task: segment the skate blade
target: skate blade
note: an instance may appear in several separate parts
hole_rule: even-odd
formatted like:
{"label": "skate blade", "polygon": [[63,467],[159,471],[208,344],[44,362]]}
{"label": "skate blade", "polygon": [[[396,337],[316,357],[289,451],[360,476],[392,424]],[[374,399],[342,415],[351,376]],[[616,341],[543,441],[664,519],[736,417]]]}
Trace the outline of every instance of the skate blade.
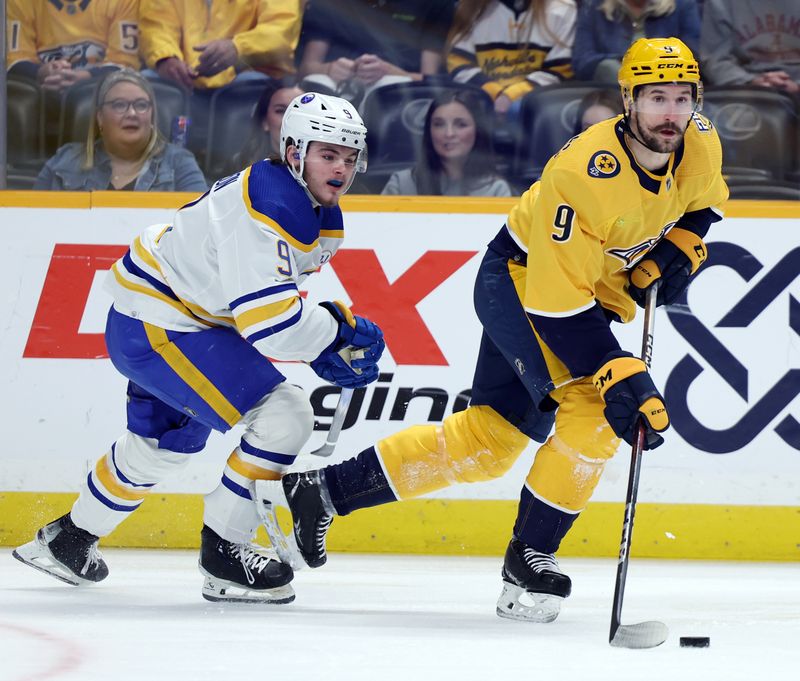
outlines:
{"label": "skate blade", "polygon": [[36,539],[12,551],[12,556],[21,562],[33,568],[72,586],[81,586],[95,584],[95,582],[81,578],[55,559],[45,543],[40,542],[37,535]]}
{"label": "skate blade", "polygon": [[217,603],[221,602],[259,604],[286,604],[295,600],[295,592],[290,584],[270,589],[260,590],[249,589],[241,585],[214,577],[201,568],[201,572],[206,576],[202,589],[202,595],[206,600]]}
{"label": "skate blade", "polygon": [[509,619],[539,623],[548,623],[554,621],[559,615],[563,597],[554,595],[529,592],[523,588],[504,581],[502,591],[497,603],[496,612],[498,616]]}
{"label": "skate blade", "polygon": [[271,543],[281,562],[287,564],[294,570],[302,569],[305,564],[299,550],[293,533],[287,536],[280,527],[277,516],[277,508],[282,507],[290,511],[281,480],[256,480],[255,485],[255,500],[258,515],[264,526]]}

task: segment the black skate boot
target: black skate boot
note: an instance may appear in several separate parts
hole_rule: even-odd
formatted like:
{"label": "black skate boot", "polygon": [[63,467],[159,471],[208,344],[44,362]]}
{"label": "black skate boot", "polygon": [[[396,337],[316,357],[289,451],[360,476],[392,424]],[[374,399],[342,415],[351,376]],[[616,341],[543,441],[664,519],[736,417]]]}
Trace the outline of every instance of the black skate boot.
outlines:
{"label": "black skate boot", "polygon": [[497,604],[497,615],[506,618],[545,623],[555,620],[559,613],[562,601],[571,594],[571,579],[561,571],[554,555],[538,552],[518,539],[512,539],[506,551],[502,572],[503,590]]}
{"label": "black skate boot", "polygon": [[[298,569],[304,563],[313,568],[323,566],[327,560],[326,547],[326,535],[335,514],[334,508],[329,496],[323,472],[318,470],[287,474],[279,481],[256,481],[255,490],[259,514],[271,541],[282,561]],[[289,508],[293,523],[293,537],[284,535],[277,520],[277,507]]]}
{"label": "black skate boot", "polygon": [[28,565],[60,580],[75,586],[100,582],[108,576],[108,567],[97,548],[99,538],[74,524],[68,513],[38,530],[36,537],[33,541],[17,548],[11,553],[15,558]]}
{"label": "black skate boot", "polygon": [[227,541],[218,535],[209,527],[204,525],[201,534],[201,548],[199,562],[199,569],[206,577],[202,591],[203,597],[209,601],[220,602],[237,602],[281,604],[294,601],[295,595],[290,583],[293,578],[293,572],[290,566],[280,562],[250,543],[235,543]]}
{"label": "black skate boot", "polygon": [[324,481],[324,474],[319,470],[300,473],[289,473],[283,477],[282,482],[288,505],[292,515],[295,541],[304,560],[309,567],[316,568],[324,565],[327,560],[326,545],[326,537],[335,512]]}

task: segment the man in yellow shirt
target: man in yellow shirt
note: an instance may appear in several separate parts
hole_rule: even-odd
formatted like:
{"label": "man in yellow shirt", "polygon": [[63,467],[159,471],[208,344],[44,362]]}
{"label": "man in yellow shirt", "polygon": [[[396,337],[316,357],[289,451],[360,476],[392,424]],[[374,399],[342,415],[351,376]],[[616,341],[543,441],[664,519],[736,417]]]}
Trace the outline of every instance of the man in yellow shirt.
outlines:
{"label": "man in yellow shirt", "polygon": [[188,90],[217,88],[232,82],[239,71],[254,69],[277,78],[292,72],[294,51],[299,37],[302,11],[300,0],[140,0],[141,50],[147,67],[156,71],[162,79],[174,81]]}
{"label": "man in yellow shirt", "polygon": [[128,66],[138,70],[140,66],[138,51],[138,0],[96,0],[90,3],[67,0],[63,2],[50,2],[46,0],[10,0],[8,4],[7,29],[7,56],[9,72],[36,80],[43,88],[59,92],[79,81],[122,66]]}
{"label": "man in yellow shirt", "polygon": [[580,512],[586,507],[605,466],[623,440],[631,444],[639,421],[646,427],[646,450],[661,445],[669,420],[664,402],[643,361],[622,350],[611,329],[611,322],[630,322],[653,282],[658,282],[657,303],[669,304],[680,298],[707,255],[703,239],[711,224],[722,218],[719,208],[729,194],[721,173],[721,145],[713,125],[698,113],[703,94],[698,66],[690,50],[677,38],[637,40],[626,53],[618,76],[626,113],[595,125],[568,142],[547,164],[540,179],[523,195],[485,254],[474,289],[475,308],[484,329],[468,408],[446,418],[441,425],[418,425],[387,437],[350,460],[315,471],[287,474],[273,492],[275,502],[287,504],[293,514],[295,538],[304,561],[314,568],[326,562],[325,535],[334,515],[345,515],[357,509],[419,496],[458,482],[485,481],[505,474],[532,439],[541,443],[522,490],[518,513],[502,569],[503,589],[496,608],[499,616],[538,622],[554,621],[571,589],[571,580],[560,568],[554,555]]}

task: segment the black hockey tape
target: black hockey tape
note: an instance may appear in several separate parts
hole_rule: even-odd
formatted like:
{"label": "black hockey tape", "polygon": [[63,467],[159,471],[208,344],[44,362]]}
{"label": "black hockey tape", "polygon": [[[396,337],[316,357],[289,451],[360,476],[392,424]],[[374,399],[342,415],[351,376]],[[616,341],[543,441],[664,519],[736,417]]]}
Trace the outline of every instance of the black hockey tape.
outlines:
{"label": "black hockey tape", "polygon": [[679,641],[680,647],[702,648],[706,648],[710,647],[710,637],[680,637]]}

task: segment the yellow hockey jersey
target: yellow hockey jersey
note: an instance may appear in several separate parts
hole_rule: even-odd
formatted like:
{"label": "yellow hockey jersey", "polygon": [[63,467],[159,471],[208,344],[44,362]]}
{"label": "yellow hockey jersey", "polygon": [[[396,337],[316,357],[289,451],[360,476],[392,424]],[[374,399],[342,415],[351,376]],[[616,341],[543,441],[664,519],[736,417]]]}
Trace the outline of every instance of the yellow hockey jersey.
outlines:
{"label": "yellow hockey jersey", "polygon": [[69,61],[74,68],[84,68],[102,64],[126,65],[136,69],[140,68],[138,24],[138,0],[9,0],[7,21],[8,69],[20,61],[45,62],[61,59]]}
{"label": "yellow hockey jersey", "polygon": [[[198,45],[217,39],[229,38],[233,40],[242,62],[278,78],[293,71],[294,52],[299,38],[302,12],[300,0],[140,0],[140,19],[143,57],[148,68],[154,68],[159,60],[169,57],[180,57],[192,68],[198,67],[200,53],[194,49]],[[198,88],[218,88],[230,82],[236,77],[235,67],[230,68],[209,78],[198,78],[195,82]]]}
{"label": "yellow hockey jersey", "polygon": [[625,143],[622,117],[602,122],[569,141],[547,164],[540,179],[522,197],[509,216],[508,226],[514,239],[528,255],[527,280],[524,304],[528,311],[538,315],[556,317],[574,315],[593,306],[595,301],[627,323],[635,316],[635,304],[627,292],[628,272],[684,214],[706,208],[719,210],[729,194],[721,173],[721,147],[716,131],[707,119],[695,113],[689,124],[683,145],[671,155],[665,175],[659,176],[639,167]]}
{"label": "yellow hockey jersey", "polygon": [[536,14],[529,9],[519,14],[502,2],[494,1],[468,33],[455,43],[447,56],[447,67],[456,82],[467,82],[480,86],[494,98],[504,93],[513,100],[518,99],[535,87],[553,84],[572,77],[571,54],[577,11],[573,0],[546,0],[547,27],[536,20]]}
{"label": "yellow hockey jersey", "polygon": [[[704,235],[708,225],[721,217],[721,206],[729,192],[721,173],[721,144],[713,125],[698,113],[692,116],[682,146],[672,153],[662,176],[639,167],[625,141],[625,124],[621,116],[598,124],[568,142],[546,165],[541,178],[522,197],[510,213],[505,230],[528,262],[518,275],[525,278],[517,284],[526,311],[545,348],[551,375],[558,382],[590,373],[605,354],[619,347],[608,327],[608,317],[627,322],[634,318],[636,307],[627,291],[629,271],[676,223]],[[692,222],[701,223],[696,231]]]}

